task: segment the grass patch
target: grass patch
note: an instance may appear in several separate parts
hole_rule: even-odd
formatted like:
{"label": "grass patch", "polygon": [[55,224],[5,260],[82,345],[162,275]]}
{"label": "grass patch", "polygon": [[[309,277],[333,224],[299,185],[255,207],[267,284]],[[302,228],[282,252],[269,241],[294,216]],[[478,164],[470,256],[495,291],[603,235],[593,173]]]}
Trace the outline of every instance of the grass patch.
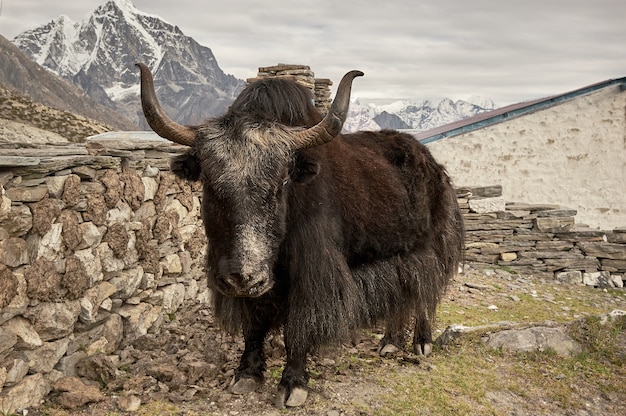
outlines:
{"label": "grass patch", "polygon": [[518,373],[532,383],[532,387],[542,389],[550,399],[557,403],[561,408],[584,409],[586,402],[598,396],[609,399],[624,395],[624,386],[626,386],[626,318],[621,318],[604,324],[600,324],[600,318],[593,316],[573,323],[569,328],[570,335],[583,346],[583,352],[573,357],[562,357],[550,352],[532,352],[514,355],[516,369]]}
{"label": "grass patch", "polygon": [[608,403],[620,403],[625,399],[626,373],[626,318],[622,317],[602,324],[599,317],[589,317],[575,322],[569,326],[569,334],[583,346],[583,352],[573,357],[562,357],[551,351],[521,353],[505,352],[488,348],[480,340],[482,334],[473,334],[462,337],[455,344],[442,349],[436,349],[432,356],[413,369],[407,366],[381,370],[378,375],[380,384],[390,386],[390,392],[382,396],[383,406],[373,414],[380,415],[505,415],[507,406],[512,411],[521,407],[532,413],[541,414],[559,413],[566,409],[574,414],[578,411],[588,411],[588,403],[602,399]]}
{"label": "grass patch", "polygon": [[621,317],[603,324],[599,317],[607,313],[607,305],[615,305],[615,309],[624,309],[625,292],[621,290],[602,290],[587,287],[558,285],[548,282],[533,281],[525,291],[511,290],[516,284],[502,281],[497,285],[475,293],[458,295],[454,291],[460,289],[453,287],[438,308],[437,327],[438,332],[453,324],[477,326],[506,321],[521,323],[540,323],[548,321],[568,323],[569,333],[583,348],[583,352],[574,357],[561,357],[553,351],[518,353],[490,349],[481,342],[481,333],[475,333],[463,336],[452,345],[435,349],[434,353],[413,369],[407,366],[381,370],[377,375],[379,384],[390,389],[382,398],[382,406],[373,413],[379,415],[506,415],[522,409],[530,414],[562,413],[566,409],[572,412],[589,411],[589,403],[600,402],[609,409],[626,399],[626,317]]}
{"label": "grass patch", "polygon": [[[605,307],[607,299],[616,305],[616,308],[623,308],[626,293],[622,290],[602,290],[587,287],[558,285],[547,283],[532,283],[533,290],[526,293],[521,293],[495,287],[482,293],[474,295],[475,301],[471,303],[455,301],[455,292],[459,288],[451,288],[446,299],[439,306],[437,316],[437,326],[441,329],[453,324],[460,324],[468,326],[476,326],[505,321],[522,322],[536,322],[551,321],[563,323],[593,315],[600,315],[608,312]],[[497,310],[487,309],[491,305],[495,305]]]}
{"label": "grass patch", "polygon": [[392,386],[392,391],[383,397],[384,406],[374,414],[381,415],[406,415],[410,414],[431,415],[467,415],[474,414],[489,415],[495,412],[486,397],[487,392],[497,388],[500,382],[496,369],[496,362],[491,358],[485,348],[479,345],[473,346],[466,340],[451,349],[439,350],[429,359],[429,363],[422,363],[417,371],[405,371],[401,368],[383,373],[384,384]]}
{"label": "grass patch", "polygon": [[283,370],[284,370],[284,366],[280,365],[282,366],[275,366],[268,368],[267,373],[267,375],[270,379],[279,380],[281,379]]}
{"label": "grass patch", "polygon": [[169,402],[161,401],[155,401],[141,406],[139,410],[138,410],[132,414],[139,416],[150,416],[154,415],[167,416],[176,416],[181,414],[180,408],[176,405]]}

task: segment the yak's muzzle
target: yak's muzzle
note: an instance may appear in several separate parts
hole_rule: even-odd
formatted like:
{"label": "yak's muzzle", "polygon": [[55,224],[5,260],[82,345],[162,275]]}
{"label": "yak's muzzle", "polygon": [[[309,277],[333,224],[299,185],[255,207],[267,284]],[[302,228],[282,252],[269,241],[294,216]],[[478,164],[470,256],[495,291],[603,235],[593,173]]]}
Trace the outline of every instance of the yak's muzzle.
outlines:
{"label": "yak's muzzle", "polygon": [[245,275],[237,273],[232,273],[219,277],[217,283],[217,288],[224,296],[239,297],[258,297],[263,295],[269,291],[273,286],[273,281],[267,273],[260,273],[256,275]]}

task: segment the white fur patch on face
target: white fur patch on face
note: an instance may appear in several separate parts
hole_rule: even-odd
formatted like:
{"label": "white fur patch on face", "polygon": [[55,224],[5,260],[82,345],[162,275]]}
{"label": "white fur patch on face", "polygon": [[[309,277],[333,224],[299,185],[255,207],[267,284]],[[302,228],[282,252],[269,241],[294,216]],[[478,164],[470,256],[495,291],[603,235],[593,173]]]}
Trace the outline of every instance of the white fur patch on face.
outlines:
{"label": "white fur patch on face", "polygon": [[291,157],[292,136],[295,131],[300,130],[286,127],[278,124],[269,126],[250,125],[238,132],[236,136],[231,136],[236,132],[220,129],[218,125],[209,124],[201,130],[206,138],[203,145],[202,159],[209,160],[213,159],[218,161],[218,166],[222,169],[220,183],[230,187],[245,180],[250,183],[256,183],[262,186],[261,182],[266,180],[265,176],[274,170],[276,166],[285,165]]}
{"label": "white fur patch on face", "polygon": [[233,284],[257,290],[271,287],[273,266],[272,262],[278,245],[272,230],[277,221],[278,189],[282,185],[291,160],[293,156],[290,143],[291,137],[289,128],[278,125],[252,125],[236,128],[228,128],[218,124],[209,124],[200,131],[205,135],[199,144],[199,157],[203,167],[202,179],[213,194],[217,203],[212,206],[215,210],[230,210],[219,214],[227,219],[236,228],[229,230],[231,241],[229,260],[232,275],[240,275],[246,282]]}
{"label": "white fur patch on face", "polygon": [[254,275],[260,272],[269,272],[268,258],[271,256],[271,243],[267,234],[262,228],[252,223],[237,226],[236,235],[236,240],[235,252],[239,256],[239,260],[242,268],[241,274],[245,276]]}

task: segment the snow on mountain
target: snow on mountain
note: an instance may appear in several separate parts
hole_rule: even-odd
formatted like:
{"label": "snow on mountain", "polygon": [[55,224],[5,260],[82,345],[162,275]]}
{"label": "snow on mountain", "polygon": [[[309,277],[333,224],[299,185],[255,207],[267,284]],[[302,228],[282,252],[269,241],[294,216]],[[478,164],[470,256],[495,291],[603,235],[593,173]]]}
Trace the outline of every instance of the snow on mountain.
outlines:
{"label": "snow on mountain", "polygon": [[370,107],[362,104],[358,98],[351,101],[349,108],[347,117],[343,127],[342,132],[346,133],[358,131],[360,130],[375,131],[381,130],[381,127],[374,120],[374,116],[370,111]]}
{"label": "snow on mountain", "polygon": [[476,105],[482,108],[489,109],[494,109],[495,107],[495,103],[490,99],[486,97],[475,95],[469,97],[466,101],[469,103]]}
{"label": "snow on mountain", "polygon": [[137,62],[144,62],[153,70],[156,89],[165,110],[180,123],[195,124],[210,116],[222,113],[246,83],[222,72],[211,50],[183,34],[178,27],[156,16],[139,11],[130,0],[109,0],[89,14],[81,22],[74,22],[64,15],[40,27],[23,32],[13,39],[13,43],[32,59],[52,72],[79,85],[95,100],[131,117],[137,122],[143,125],[138,97],[139,72],[133,65]]}
{"label": "snow on mountain", "polygon": [[[145,14],[136,9],[131,0],[112,0],[102,5],[80,22],[75,22],[63,15],[43,26],[24,32],[16,37],[13,41],[19,48],[27,52],[36,62],[62,77],[69,78],[76,77],[81,71],[87,72],[90,67],[98,65],[100,60],[107,59],[108,64],[112,65],[117,74],[126,74],[130,69],[128,59],[122,60],[118,59],[126,52],[121,44],[117,44],[115,48],[106,48],[113,45],[111,41],[118,38],[121,30],[135,32],[135,37],[141,37],[141,55],[149,65],[157,67],[165,53],[155,38],[142,23],[154,23],[151,29],[165,29],[170,31],[175,27],[155,16]],[[117,28],[115,23],[122,23]]]}
{"label": "snow on mountain", "polygon": [[380,105],[370,104],[364,105],[362,99],[355,99],[351,104],[349,115],[343,131],[372,130],[372,120],[381,128],[387,128],[398,129],[407,128],[417,132],[424,131],[460,120],[495,108],[492,100],[476,97],[471,102],[460,100],[454,101],[448,98],[437,100],[428,99],[424,100],[397,101],[390,104]]}

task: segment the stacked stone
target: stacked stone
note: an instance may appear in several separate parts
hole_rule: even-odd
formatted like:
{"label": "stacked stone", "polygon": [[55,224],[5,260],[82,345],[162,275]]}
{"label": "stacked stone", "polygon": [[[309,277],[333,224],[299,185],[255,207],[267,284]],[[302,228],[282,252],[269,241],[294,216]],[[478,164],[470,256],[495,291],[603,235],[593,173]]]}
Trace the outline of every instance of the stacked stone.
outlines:
{"label": "stacked stone", "polygon": [[606,287],[623,287],[626,276],[626,229],[616,229],[612,231],[595,230],[575,225],[576,210],[562,208],[556,205],[513,203],[506,203],[501,194],[501,186],[462,188],[457,191],[458,200],[463,213],[466,230],[466,263],[477,269],[499,267],[505,268],[524,274],[556,279],[568,283],[583,283],[588,285]]}
{"label": "stacked stone", "polygon": [[204,277],[202,261],[206,243],[200,217],[199,189],[176,178],[168,171],[170,157],[185,149],[163,141],[125,139],[118,141],[94,141],[84,145],[73,144],[35,148],[12,146],[0,149],[0,352],[0,410],[34,407],[49,393],[52,383],[65,376],[74,376],[81,361],[100,353],[110,356],[143,335],[157,331],[167,315],[175,312],[185,302],[206,302],[210,296]]}
{"label": "stacked stone", "polygon": [[314,95],[316,108],[324,114],[326,114],[332,103],[330,86],[331,87],[333,83],[330,79],[325,79],[315,78],[315,84]]}
{"label": "stacked stone", "polygon": [[312,91],[315,89],[315,80],[314,73],[309,66],[286,64],[279,63],[278,65],[266,67],[258,67],[258,74],[256,78],[247,79],[247,82],[251,83],[263,78],[274,77],[285,78],[293,80],[299,83]]}
{"label": "stacked stone", "polygon": [[257,77],[247,79],[247,82],[251,83],[263,78],[272,77],[278,77],[293,80],[299,83],[312,91],[314,98],[316,108],[325,114],[330,106],[331,100],[331,94],[330,87],[333,83],[328,79],[316,79],[313,72],[309,66],[303,65],[284,64],[280,63],[278,65],[266,67],[259,67]]}

